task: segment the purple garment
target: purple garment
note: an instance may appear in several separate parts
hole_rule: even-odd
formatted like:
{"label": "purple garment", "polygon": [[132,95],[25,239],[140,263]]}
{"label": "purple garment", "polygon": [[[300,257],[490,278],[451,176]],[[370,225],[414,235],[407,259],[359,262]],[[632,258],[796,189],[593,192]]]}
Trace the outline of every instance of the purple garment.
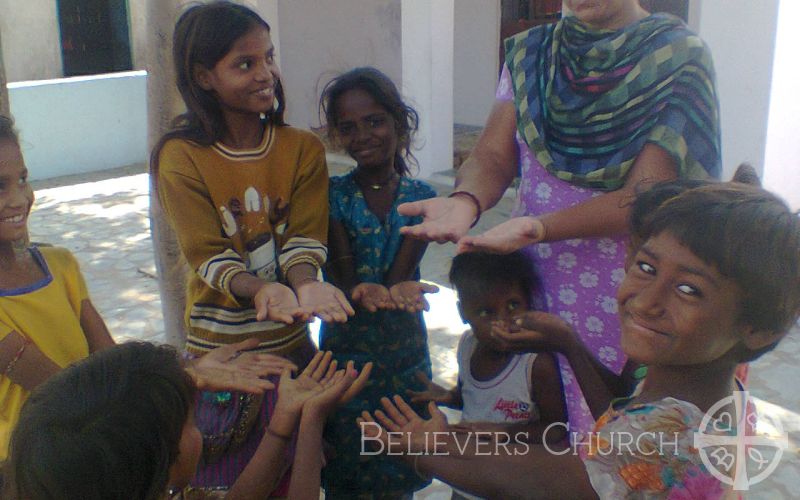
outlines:
{"label": "purple garment", "polygon": [[[616,373],[620,373],[626,360],[620,346],[620,328],[617,310],[616,292],[624,276],[625,236],[613,238],[588,238],[542,243],[526,247],[523,251],[533,260],[541,276],[547,311],[559,316],[573,326],[585,344],[598,359]],[[540,215],[573,206],[602,193],[598,191],[576,187],[551,175],[534,157],[518,132],[515,138],[518,146],[521,182],[512,216]],[[569,418],[570,432],[590,432],[595,424],[572,370],[563,356],[558,356]],[[508,68],[504,67],[495,97],[500,101],[513,101],[513,92]]]}

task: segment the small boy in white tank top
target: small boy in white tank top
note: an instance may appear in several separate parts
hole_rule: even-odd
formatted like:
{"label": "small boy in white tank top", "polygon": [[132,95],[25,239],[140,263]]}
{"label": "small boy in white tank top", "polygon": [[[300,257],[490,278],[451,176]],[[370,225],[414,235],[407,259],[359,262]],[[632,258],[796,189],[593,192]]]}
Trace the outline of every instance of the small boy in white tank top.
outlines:
{"label": "small boy in white tank top", "polygon": [[[526,442],[541,443],[545,428],[556,422],[566,422],[566,413],[557,361],[553,353],[514,353],[498,342],[491,334],[493,327],[503,327],[507,330],[513,320],[528,310],[538,290],[538,278],[528,259],[518,252],[506,255],[471,252],[457,255],[453,260],[449,278],[459,296],[458,308],[463,321],[472,327],[463,334],[458,347],[459,376],[457,386],[447,391],[420,373],[416,375],[428,386],[426,391],[409,393],[412,402],[427,401],[462,410],[462,421],[456,428],[468,432],[490,432],[487,436],[498,440],[510,438],[510,444]],[[547,443],[556,443],[564,437],[563,426],[555,426],[547,431]]]}

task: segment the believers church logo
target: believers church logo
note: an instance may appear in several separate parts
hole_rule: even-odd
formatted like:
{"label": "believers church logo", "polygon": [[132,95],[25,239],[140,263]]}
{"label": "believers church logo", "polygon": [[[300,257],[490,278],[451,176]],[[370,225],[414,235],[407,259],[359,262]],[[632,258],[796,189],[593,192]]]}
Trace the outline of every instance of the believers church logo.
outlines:
{"label": "believers church logo", "polygon": [[[721,400],[711,407],[702,420],[698,431],[694,436],[694,447],[698,450],[701,460],[707,469],[716,479],[738,491],[746,490],[767,478],[779,464],[784,450],[788,447],[788,434],[784,431],[780,420],[766,415],[757,416],[755,411],[748,411],[749,393],[745,391],[735,391],[733,395]],[[761,427],[769,429],[770,433],[756,434],[756,423]],[[731,405],[735,411],[732,415],[729,410]]]}

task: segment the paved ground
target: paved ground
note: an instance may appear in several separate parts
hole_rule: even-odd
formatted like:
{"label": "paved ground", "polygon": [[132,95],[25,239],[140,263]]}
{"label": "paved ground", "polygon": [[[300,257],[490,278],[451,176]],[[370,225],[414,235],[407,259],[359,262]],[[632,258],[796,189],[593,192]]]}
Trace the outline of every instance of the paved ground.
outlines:
{"label": "paved ground", "polygon": [[[139,339],[158,342],[164,339],[161,307],[153,262],[148,217],[148,180],[141,165],[124,169],[34,183],[37,199],[30,221],[31,240],[62,246],[74,252],[82,266],[93,301],[104,318],[116,340]],[[794,498],[800,490],[800,389],[800,332],[795,331],[777,349],[752,365],[750,390],[757,399],[759,413],[777,418],[789,435],[789,446],[776,470],[763,482],[752,487],[747,498]],[[455,297],[447,285],[446,275],[455,245],[430,245],[422,264],[422,278],[439,284],[443,291],[431,297],[432,311],[426,315],[435,377],[442,384],[453,384],[456,375],[455,346],[463,327],[455,309]],[[482,230],[506,219],[511,207],[511,199],[504,199],[496,208],[487,212],[476,230]],[[449,498],[449,488],[439,483],[415,495],[425,499]],[[453,183],[443,176],[436,185],[437,190],[446,192]],[[763,417],[758,430],[776,432]]]}

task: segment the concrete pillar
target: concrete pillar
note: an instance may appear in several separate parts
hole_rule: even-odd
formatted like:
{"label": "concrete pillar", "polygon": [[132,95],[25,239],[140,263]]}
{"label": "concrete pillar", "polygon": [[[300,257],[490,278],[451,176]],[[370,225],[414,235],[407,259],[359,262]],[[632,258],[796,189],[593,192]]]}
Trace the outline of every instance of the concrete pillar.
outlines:
{"label": "concrete pillar", "polygon": [[[187,0],[147,0],[146,9],[147,32],[146,57],[148,100],[148,143],[151,150],[165,132],[169,130],[172,119],[185,108],[175,83],[175,76],[172,58],[172,39],[175,23]],[[185,281],[188,268],[178,246],[176,236],[165,219],[154,184],[155,176],[150,177],[150,224],[164,320],[166,342],[179,348],[184,346],[186,335],[183,317],[185,301]]]}
{"label": "concrete pillar", "polygon": [[402,0],[402,85],[405,95],[410,98],[420,116],[420,129],[417,135],[417,146],[421,148],[415,154],[419,162],[419,177],[426,178],[438,171],[451,169],[453,160],[453,70],[454,0]]}

